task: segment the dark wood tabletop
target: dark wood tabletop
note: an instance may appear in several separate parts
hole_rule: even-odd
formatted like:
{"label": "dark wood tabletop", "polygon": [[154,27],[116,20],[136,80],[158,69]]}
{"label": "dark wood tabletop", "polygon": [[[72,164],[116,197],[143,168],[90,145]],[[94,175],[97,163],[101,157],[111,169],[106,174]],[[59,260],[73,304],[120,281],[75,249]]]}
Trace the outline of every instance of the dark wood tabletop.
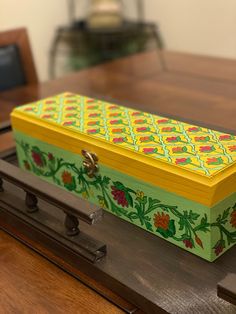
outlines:
{"label": "dark wood tabletop", "polygon": [[236,94],[235,84],[236,80],[236,60],[221,59],[167,52],[164,55],[168,69],[162,71],[157,52],[148,52],[101,65],[68,75],[60,79],[16,89],[0,94],[0,100],[1,116],[7,118],[13,106],[26,103],[62,92],[69,91],[119,102],[154,113],[180,118],[182,120],[191,121],[216,128],[235,132],[235,122],[236,108],[235,104]]}
{"label": "dark wood tabletop", "polygon": [[[157,52],[148,52],[108,63],[68,75],[60,79],[16,89],[0,94],[0,115],[5,118],[0,123],[6,122],[13,107],[66,91],[74,92],[115,102],[165,116],[178,118],[184,121],[206,126],[236,134],[236,91],[235,87],[236,81],[236,61],[198,56],[169,52],[164,53],[167,67],[165,71],[161,68]],[[61,309],[61,313],[72,304],[73,295],[81,293],[83,297],[78,299],[76,303],[83,313],[83,298],[86,298],[91,306],[91,313],[119,313],[120,310],[86,288],[80,283],[75,281],[55,267],[5,234],[0,233],[0,245],[5,254],[0,256],[0,285],[6,286],[4,294],[0,292],[0,304],[4,304],[7,313],[11,311],[11,299],[16,300],[20,295],[24,296],[17,309],[19,311],[26,310],[31,306],[36,306],[39,312],[44,310],[53,313],[52,309]],[[51,279],[59,271],[63,279],[57,280],[58,291],[49,281],[42,277],[38,282],[37,286],[39,290],[29,288],[28,281],[31,277],[37,282],[34,265],[44,272],[49,272]],[[11,132],[0,134],[0,151],[12,150],[14,144]],[[53,299],[52,308],[49,307],[49,298]],[[22,290],[16,288],[22,280]],[[76,306],[73,305],[71,313],[76,312]],[[12,276],[12,280],[7,280],[9,272]],[[71,296],[69,288],[73,280]],[[22,263],[25,257],[28,263]],[[13,277],[15,278],[16,284],[14,284]],[[220,304],[223,309],[222,300]],[[36,297],[39,292],[39,299]],[[46,298],[43,302],[44,294]],[[25,272],[26,276],[21,275]]]}
{"label": "dark wood tabletop", "polygon": [[124,312],[106,300],[98,294],[61,270],[45,259],[41,258],[35,253],[2,231],[0,229],[0,285],[1,289],[0,294],[0,312],[8,314],[13,313],[105,313],[118,314]]}

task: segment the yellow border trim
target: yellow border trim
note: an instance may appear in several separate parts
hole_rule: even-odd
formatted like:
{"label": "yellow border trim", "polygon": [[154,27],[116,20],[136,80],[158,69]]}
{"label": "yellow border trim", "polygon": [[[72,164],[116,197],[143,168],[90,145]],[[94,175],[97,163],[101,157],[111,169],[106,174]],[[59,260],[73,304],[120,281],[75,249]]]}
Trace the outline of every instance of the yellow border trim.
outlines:
{"label": "yellow border trim", "polygon": [[[207,206],[211,207],[223,199],[235,192],[236,186],[236,164],[234,163],[221,172],[209,177],[159,160],[152,159],[130,150],[124,147],[117,146],[98,138],[94,138],[88,135],[65,128],[54,123],[49,123],[24,114],[16,109],[11,115],[13,128],[40,140],[78,154],[81,154],[81,149],[86,149],[97,153],[100,162],[105,165],[119,171],[135,177],[141,180],[160,187],[166,190],[177,194]],[[37,119],[37,125],[35,122]]]}

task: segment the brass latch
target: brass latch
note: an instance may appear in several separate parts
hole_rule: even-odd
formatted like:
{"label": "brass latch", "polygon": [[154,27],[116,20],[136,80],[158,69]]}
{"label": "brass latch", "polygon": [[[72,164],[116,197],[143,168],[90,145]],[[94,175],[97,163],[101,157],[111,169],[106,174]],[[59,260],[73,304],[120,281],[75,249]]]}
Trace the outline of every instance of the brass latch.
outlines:
{"label": "brass latch", "polygon": [[95,176],[96,172],[98,172],[99,168],[98,163],[97,165],[98,159],[97,154],[89,152],[85,150],[82,150],[82,155],[84,156],[85,160],[83,161],[83,165],[86,171],[87,175],[91,178]]}

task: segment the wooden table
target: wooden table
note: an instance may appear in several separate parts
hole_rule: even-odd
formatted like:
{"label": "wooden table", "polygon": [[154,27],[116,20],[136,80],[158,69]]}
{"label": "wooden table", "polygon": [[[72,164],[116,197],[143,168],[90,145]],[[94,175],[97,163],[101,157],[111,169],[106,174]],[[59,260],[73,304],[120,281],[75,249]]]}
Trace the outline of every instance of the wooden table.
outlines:
{"label": "wooden table", "polygon": [[[4,110],[5,117],[9,115],[12,106],[30,102],[48,96],[66,91],[79,93],[114,101],[148,111],[203,125],[209,126],[236,134],[236,91],[235,87],[236,79],[236,61],[180,54],[168,52],[164,55],[167,65],[167,71],[162,72],[156,52],[149,52],[102,65],[76,73],[72,74],[60,79],[32,86],[24,87],[0,94],[0,107],[3,102],[10,104],[9,108],[5,105]],[[29,304],[41,310],[60,309],[63,313],[63,304],[72,305],[73,295],[84,295],[88,302],[91,292],[78,282],[74,282],[71,278],[27,249],[5,234],[0,233],[1,245],[5,253],[0,258],[0,275],[4,274],[3,281],[7,288],[3,299],[6,311],[12,309],[6,296],[10,294],[14,301],[19,297],[25,295],[17,310],[28,309]],[[44,272],[51,272],[51,278],[59,273],[63,280],[58,279],[54,286],[42,276],[37,285],[40,298],[37,298],[37,289],[31,289],[29,283],[30,278],[37,282],[33,264]],[[102,313],[110,306],[109,313],[115,313],[119,310],[94,293],[94,300],[90,306],[91,312]],[[11,134],[0,135],[0,150],[8,150],[12,148],[13,142],[9,140]],[[23,292],[16,291],[13,281],[7,282],[7,273],[15,274],[15,280],[19,286],[22,280]],[[228,305],[219,300],[220,312],[223,308],[229,309]],[[71,281],[73,281],[72,296],[68,302],[69,289]],[[202,313],[200,308],[193,302],[192,306],[196,313]],[[83,303],[79,297],[76,304],[83,310]],[[56,298],[63,296],[66,290],[65,303]],[[53,302],[50,309],[48,295],[52,298]],[[27,276],[20,276],[22,269],[26,272]],[[21,264],[25,256],[27,263]],[[16,258],[14,251],[18,251],[18,258]],[[213,312],[218,309],[208,308]],[[77,308],[72,306],[72,312]],[[42,301],[45,293],[46,300]],[[4,141],[3,136],[9,138]],[[58,291],[55,287],[61,287]],[[233,313],[232,307],[229,313]]]}
{"label": "wooden table", "polygon": [[118,314],[124,312],[117,307],[77,280],[67,274],[20,243],[2,231],[0,230],[0,299],[0,312],[5,314],[16,313],[105,313]]}
{"label": "wooden table", "polygon": [[13,105],[18,105],[65,91],[69,91],[107,99],[111,99],[155,113],[172,116],[188,121],[192,121],[217,128],[230,130],[231,132],[235,132],[235,107],[236,91],[235,87],[236,79],[236,61],[230,60],[188,55],[169,52],[164,54],[167,65],[167,71],[162,71],[156,52],[150,52],[122,59],[75,73],[67,76],[60,79],[32,86],[17,89],[0,94],[0,107],[5,101],[12,105],[3,107],[4,116],[9,115]]}

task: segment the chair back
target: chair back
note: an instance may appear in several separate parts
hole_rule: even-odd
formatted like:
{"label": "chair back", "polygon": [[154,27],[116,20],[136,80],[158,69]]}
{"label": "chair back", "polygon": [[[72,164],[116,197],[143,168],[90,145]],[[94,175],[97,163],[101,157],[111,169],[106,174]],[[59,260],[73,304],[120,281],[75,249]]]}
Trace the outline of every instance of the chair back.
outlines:
{"label": "chair back", "polygon": [[34,84],[38,82],[38,80],[34,62],[26,29],[22,28],[16,30],[0,32],[0,91],[3,91],[20,86],[30,84]]}

